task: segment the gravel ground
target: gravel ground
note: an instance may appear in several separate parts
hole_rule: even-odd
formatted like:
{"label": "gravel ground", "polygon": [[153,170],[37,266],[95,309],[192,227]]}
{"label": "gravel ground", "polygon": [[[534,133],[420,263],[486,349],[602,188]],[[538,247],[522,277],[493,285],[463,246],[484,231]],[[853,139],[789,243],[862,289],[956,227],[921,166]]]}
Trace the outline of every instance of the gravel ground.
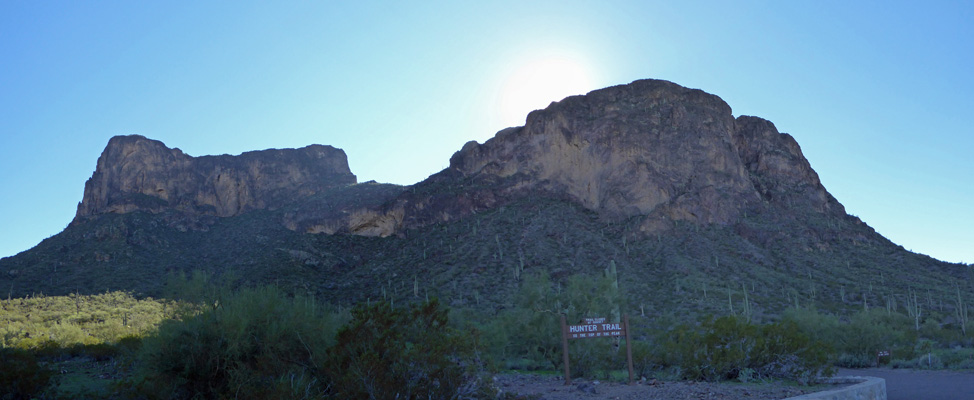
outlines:
{"label": "gravel ground", "polygon": [[578,399],[663,400],[698,399],[742,400],[747,399],[783,399],[808,393],[831,389],[831,386],[799,387],[778,383],[760,383],[748,384],[693,382],[665,382],[652,380],[629,386],[623,383],[610,383],[578,379],[574,380],[571,386],[565,386],[563,377],[513,374],[503,374],[496,377],[497,387],[502,391],[532,398],[557,400]]}

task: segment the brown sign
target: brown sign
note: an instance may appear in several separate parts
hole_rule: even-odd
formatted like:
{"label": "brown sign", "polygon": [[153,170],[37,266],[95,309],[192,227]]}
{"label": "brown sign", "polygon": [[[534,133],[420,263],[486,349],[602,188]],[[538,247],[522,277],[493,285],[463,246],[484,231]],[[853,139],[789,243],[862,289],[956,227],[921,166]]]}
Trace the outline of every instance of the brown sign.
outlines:
{"label": "brown sign", "polygon": [[624,314],[622,323],[607,323],[605,318],[584,318],[581,325],[567,325],[565,315],[561,316],[562,343],[563,345],[563,360],[565,372],[565,385],[571,385],[571,377],[569,364],[568,343],[568,339],[574,339],[604,337],[617,337],[626,336],[627,357],[627,361],[629,373],[629,385],[633,384],[633,372],[630,335],[628,334],[629,326],[628,315]]}
{"label": "brown sign", "polygon": [[[571,325],[568,326],[568,338],[572,339],[621,336],[625,336],[625,332],[623,324],[617,323],[591,323],[593,324]],[[598,320],[604,321],[604,317]],[[592,320],[596,319],[588,319]]]}

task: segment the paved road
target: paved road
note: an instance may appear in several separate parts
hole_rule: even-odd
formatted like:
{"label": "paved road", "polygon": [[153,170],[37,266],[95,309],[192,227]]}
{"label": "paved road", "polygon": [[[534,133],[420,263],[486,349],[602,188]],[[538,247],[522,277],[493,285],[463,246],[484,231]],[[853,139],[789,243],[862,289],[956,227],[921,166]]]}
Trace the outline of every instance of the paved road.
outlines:
{"label": "paved road", "polygon": [[871,369],[841,369],[837,371],[837,375],[844,376],[872,376],[885,379],[887,388],[888,400],[974,400],[974,373],[966,372],[906,370],[896,369]]}

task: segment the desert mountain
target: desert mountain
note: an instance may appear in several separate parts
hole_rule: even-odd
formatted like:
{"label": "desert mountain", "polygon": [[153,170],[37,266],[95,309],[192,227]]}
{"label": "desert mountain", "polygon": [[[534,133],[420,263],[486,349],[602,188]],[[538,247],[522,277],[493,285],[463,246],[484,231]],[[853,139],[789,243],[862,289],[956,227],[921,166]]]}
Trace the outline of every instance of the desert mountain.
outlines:
{"label": "desert mountain", "polygon": [[27,252],[0,260],[0,283],[14,295],[121,289],[149,295],[161,294],[167,273],[199,269],[241,277],[244,282],[271,282],[343,303],[383,297],[403,300],[436,295],[453,305],[488,308],[506,305],[523,274],[544,270],[557,280],[573,274],[596,274],[615,264],[633,312],[676,313],[729,312],[747,296],[759,314],[772,314],[794,303],[838,310],[895,304],[909,293],[925,292],[931,307],[953,297],[958,286],[974,292],[970,269],[909,252],[892,243],[847,212],[824,187],[792,137],[779,132],[771,122],[751,116],[734,117],[729,106],[717,96],[664,81],[643,80],[564,99],[529,115],[525,126],[502,130],[484,144],[469,142],[453,155],[449,167],[410,187],[356,181],[342,150],[318,144],[300,149],[255,151],[236,156],[193,157],[139,135],[113,138],[100,158],[71,226]]}
{"label": "desert mountain", "polygon": [[[348,232],[385,236],[418,226],[445,222],[539,192],[571,201],[611,221],[641,216],[641,232],[661,232],[673,227],[675,221],[726,225],[738,220],[748,207],[764,202],[779,206],[795,201],[810,210],[835,218],[845,215],[844,209],[824,188],[792,136],[779,133],[771,122],[755,117],[733,117],[730,107],[716,96],[665,81],[644,80],[568,98],[529,115],[525,126],[503,130],[484,144],[469,142],[451,158],[449,168],[421,183],[370,219],[354,219],[348,224]],[[458,190],[440,190],[447,185]]]}

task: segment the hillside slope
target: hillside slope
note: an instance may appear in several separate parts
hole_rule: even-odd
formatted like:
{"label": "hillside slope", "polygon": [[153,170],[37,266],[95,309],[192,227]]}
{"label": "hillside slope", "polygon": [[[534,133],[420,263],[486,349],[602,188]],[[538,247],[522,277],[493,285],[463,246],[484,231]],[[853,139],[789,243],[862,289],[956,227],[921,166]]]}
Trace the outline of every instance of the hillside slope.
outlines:
{"label": "hillside slope", "polygon": [[923,294],[926,306],[949,315],[958,288],[968,298],[974,291],[970,268],[914,254],[891,242],[845,210],[823,186],[792,136],[778,132],[771,122],[751,116],[733,117],[730,107],[716,96],[663,81],[645,80],[570,97],[529,115],[525,126],[504,130],[483,144],[469,142],[450,159],[450,167],[411,187],[356,182],[341,150],[323,146],[195,158],[142,137],[113,138],[89,182],[75,221],[63,232],[18,255],[0,260],[0,286],[14,296],[123,289],[146,295],[161,295],[167,273],[200,269],[238,277],[244,282],[273,283],[343,304],[386,297],[404,302],[436,295],[451,305],[493,310],[508,304],[523,275],[545,270],[558,281],[573,274],[596,275],[615,263],[632,313],[691,315],[739,312],[745,297],[758,316],[775,314],[792,304],[842,311],[903,304],[910,291]]}

